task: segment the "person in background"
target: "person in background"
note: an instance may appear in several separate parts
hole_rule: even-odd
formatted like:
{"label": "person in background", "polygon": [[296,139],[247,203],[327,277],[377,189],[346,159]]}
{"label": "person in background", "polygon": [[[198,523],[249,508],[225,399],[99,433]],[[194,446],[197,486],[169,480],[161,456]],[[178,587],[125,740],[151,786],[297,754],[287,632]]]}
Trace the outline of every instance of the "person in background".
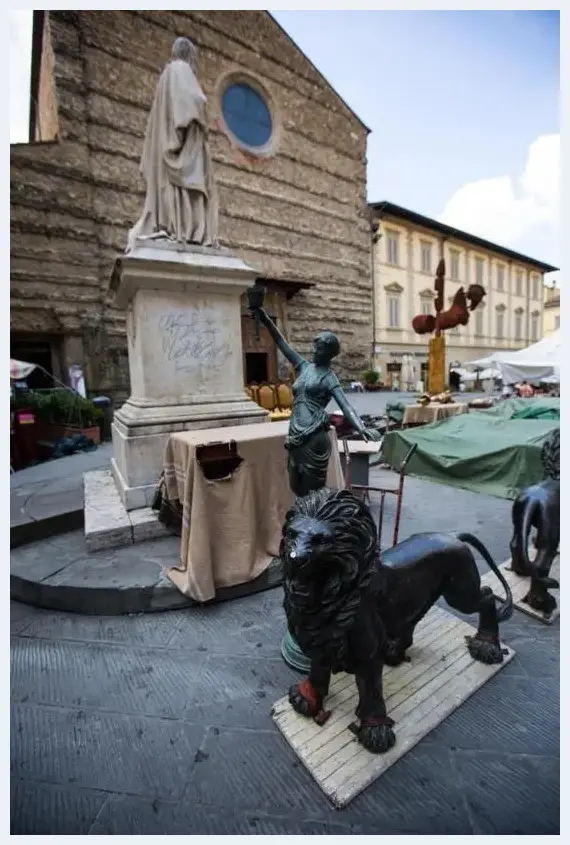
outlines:
{"label": "person in background", "polygon": [[528,382],[524,381],[519,385],[518,390],[519,396],[522,398],[532,398],[534,395],[534,390],[532,386]]}

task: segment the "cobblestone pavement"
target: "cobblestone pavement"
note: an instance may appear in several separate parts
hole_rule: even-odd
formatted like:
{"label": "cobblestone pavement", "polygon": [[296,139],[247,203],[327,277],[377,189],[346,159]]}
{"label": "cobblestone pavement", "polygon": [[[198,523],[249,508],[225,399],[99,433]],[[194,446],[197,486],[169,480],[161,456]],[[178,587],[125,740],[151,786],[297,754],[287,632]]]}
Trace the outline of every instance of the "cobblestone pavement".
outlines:
{"label": "cobblestone pavement", "polygon": [[[270,707],[298,676],[279,657],[279,645],[285,626],[279,589],[212,607],[128,617],[89,617],[43,611],[12,602],[11,615],[11,749],[12,795],[11,830],[13,834],[435,834],[557,834],[559,830],[559,622],[549,627],[516,612],[503,628],[503,637],[517,652],[515,659],[344,810],[334,811],[271,722]],[[482,537],[497,561],[507,558],[510,503],[410,478],[406,480],[401,538],[421,530],[470,530]]]}

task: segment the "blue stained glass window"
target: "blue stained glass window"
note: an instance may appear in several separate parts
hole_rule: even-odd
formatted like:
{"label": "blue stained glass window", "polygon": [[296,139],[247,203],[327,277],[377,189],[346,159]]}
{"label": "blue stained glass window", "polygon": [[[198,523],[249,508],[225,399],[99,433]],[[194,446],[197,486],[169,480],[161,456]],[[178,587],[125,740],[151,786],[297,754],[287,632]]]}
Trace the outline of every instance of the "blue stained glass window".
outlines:
{"label": "blue stained glass window", "polygon": [[227,126],[239,141],[252,148],[261,148],[269,142],[272,134],[272,121],[270,112],[262,96],[247,84],[241,83],[230,85],[223,94],[222,101],[222,112]]}

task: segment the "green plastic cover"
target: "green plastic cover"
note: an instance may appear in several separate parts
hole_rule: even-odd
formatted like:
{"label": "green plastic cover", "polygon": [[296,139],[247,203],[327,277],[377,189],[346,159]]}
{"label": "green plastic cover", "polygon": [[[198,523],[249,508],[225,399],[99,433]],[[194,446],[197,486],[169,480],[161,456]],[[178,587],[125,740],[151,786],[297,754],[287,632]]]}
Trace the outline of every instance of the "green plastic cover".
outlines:
{"label": "green plastic cover", "polygon": [[382,449],[383,459],[396,471],[413,443],[417,443],[417,449],[407,465],[406,474],[428,480],[506,499],[514,499],[523,488],[546,478],[540,457],[541,448],[551,431],[560,427],[558,402],[558,417],[554,419],[521,415],[519,406],[510,403],[529,403],[529,400],[509,400],[490,410],[459,415],[432,424],[390,432],[385,438]]}
{"label": "green plastic cover", "polygon": [[499,416],[505,420],[512,419],[545,419],[560,420],[560,399],[555,397],[537,397],[524,399],[518,398],[513,398],[502,401],[492,408],[484,411],[478,411],[495,416]]}

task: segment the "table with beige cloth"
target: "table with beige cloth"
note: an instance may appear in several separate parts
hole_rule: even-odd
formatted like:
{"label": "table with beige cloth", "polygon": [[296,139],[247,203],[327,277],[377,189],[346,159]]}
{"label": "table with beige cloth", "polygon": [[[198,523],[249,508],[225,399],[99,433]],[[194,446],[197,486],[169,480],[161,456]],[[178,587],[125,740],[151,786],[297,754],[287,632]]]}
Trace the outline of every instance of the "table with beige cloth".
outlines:
{"label": "table with beige cloth", "polygon": [[[246,583],[259,577],[278,554],[282,528],[286,512],[293,502],[287,471],[287,452],[284,446],[289,421],[283,421],[183,432],[170,435],[165,455],[164,476],[167,497],[171,501],[178,500],[183,509],[180,555],[180,565],[167,571],[168,577],[182,593],[197,601],[204,602],[214,599],[217,589]],[[219,480],[207,480],[197,460],[197,449],[203,446],[234,442],[242,462],[229,477]],[[339,489],[345,487],[335,430],[330,429],[332,449],[327,478],[328,486]]]}
{"label": "table with beige cloth", "polygon": [[418,425],[432,423],[459,414],[467,413],[469,409],[467,403],[459,403],[437,404],[435,403],[426,405],[414,404],[406,407],[403,418],[403,425]]}

